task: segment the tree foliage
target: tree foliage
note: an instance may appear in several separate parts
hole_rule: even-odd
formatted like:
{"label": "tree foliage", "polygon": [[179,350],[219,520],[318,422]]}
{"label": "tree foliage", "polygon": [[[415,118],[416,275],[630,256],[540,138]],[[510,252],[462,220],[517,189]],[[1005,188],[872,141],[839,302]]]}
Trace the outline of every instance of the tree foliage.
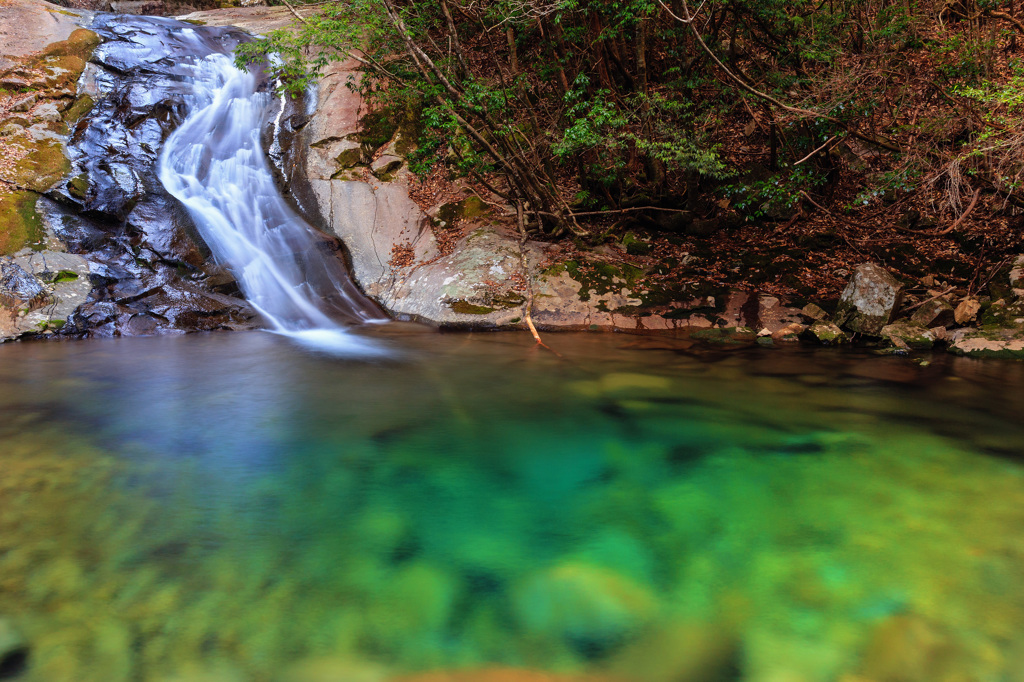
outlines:
{"label": "tree foliage", "polygon": [[[444,161],[475,177],[491,191],[524,208],[536,231],[579,230],[576,213],[648,205],[693,210],[704,189],[717,188],[749,217],[762,217],[772,202],[794,205],[803,192],[825,192],[836,171],[835,147],[846,139],[894,155],[901,177],[914,177],[920,167],[973,159],[976,171],[994,170],[1004,192],[1015,193],[1021,175],[1006,158],[976,160],[1020,145],[1017,136],[995,132],[1016,122],[1022,96],[1016,80],[1003,87],[988,82],[997,61],[996,45],[1011,32],[1024,30],[1008,0],[590,0],[351,0],[329,2],[297,32],[275,32],[240,49],[239,60],[252,63],[276,53],[273,66],[293,93],[303,90],[331,59],[356,59],[364,76],[358,86],[377,108],[415,112],[421,121],[419,168]],[[923,87],[935,89],[924,94],[971,106],[990,105],[1004,116],[983,118],[953,149],[939,149],[916,114],[908,128],[910,103],[921,99]],[[751,180],[749,165],[733,155],[738,127],[769,150],[757,162],[768,174]],[[922,57],[934,65],[939,82],[923,84],[914,78]]]}

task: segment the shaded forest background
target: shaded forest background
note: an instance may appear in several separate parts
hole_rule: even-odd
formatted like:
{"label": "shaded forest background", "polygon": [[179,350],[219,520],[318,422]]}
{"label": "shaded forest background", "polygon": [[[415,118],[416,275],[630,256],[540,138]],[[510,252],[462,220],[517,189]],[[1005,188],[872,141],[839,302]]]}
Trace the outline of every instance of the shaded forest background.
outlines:
{"label": "shaded forest background", "polygon": [[[244,48],[240,62],[260,62],[273,52],[282,58],[275,67],[294,95],[306,89],[332,60],[356,59],[364,76],[358,86],[368,104],[363,143],[382,147],[400,141],[421,183],[413,192],[440,194],[454,181],[517,220],[532,237],[560,241],[566,258],[607,242],[618,243],[648,278],[751,287],[797,299],[834,299],[855,263],[875,260],[908,279],[956,289],[958,295],[981,294],[1021,249],[1024,208],[1024,9],[1018,0],[332,0],[307,3],[297,31],[276,31]],[[180,13],[182,7],[154,3],[147,13]],[[295,9],[301,2],[269,0]]]}
{"label": "shaded forest background", "polygon": [[294,93],[303,90],[330,59],[355,58],[365,74],[359,86],[372,106],[367,129],[382,145],[398,133],[414,141],[412,168],[425,177],[465,176],[485,200],[515,208],[527,231],[542,238],[568,237],[590,244],[619,239],[636,257],[674,246],[726,257],[709,259],[709,274],[725,280],[741,278],[759,264],[733,258],[737,249],[760,249],[763,274],[788,259],[817,259],[819,267],[798,268],[774,283],[779,292],[836,288],[847,273],[846,263],[875,259],[917,278],[933,273],[969,290],[980,290],[1019,243],[1024,191],[1024,96],[1023,25],[1014,0],[600,0],[355,0],[328,3],[296,33],[279,32],[249,46],[242,58],[253,62],[273,51],[285,57],[277,67]]}

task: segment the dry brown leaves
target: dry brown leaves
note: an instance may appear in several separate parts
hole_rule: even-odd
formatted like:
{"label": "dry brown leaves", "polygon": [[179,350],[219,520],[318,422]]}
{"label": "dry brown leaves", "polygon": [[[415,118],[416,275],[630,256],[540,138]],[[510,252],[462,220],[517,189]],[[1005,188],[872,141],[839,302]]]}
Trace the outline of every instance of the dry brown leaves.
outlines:
{"label": "dry brown leaves", "polygon": [[389,267],[395,270],[412,266],[415,259],[415,252],[414,248],[410,242],[405,242],[396,244],[392,247],[391,256],[388,262]]}

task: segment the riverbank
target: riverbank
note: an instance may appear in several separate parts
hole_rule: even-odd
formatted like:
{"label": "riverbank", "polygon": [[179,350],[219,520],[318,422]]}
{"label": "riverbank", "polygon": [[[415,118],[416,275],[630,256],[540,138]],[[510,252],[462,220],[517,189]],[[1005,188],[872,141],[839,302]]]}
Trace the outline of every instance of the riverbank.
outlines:
{"label": "riverbank", "polygon": [[[542,331],[593,330],[662,335],[704,344],[860,343],[884,352],[909,353],[938,347],[978,357],[1021,357],[1024,353],[1020,257],[980,258],[969,283],[954,266],[948,274],[931,248],[948,249],[940,239],[922,239],[911,258],[871,250],[830,252],[835,244],[790,221],[791,235],[759,225],[717,226],[704,236],[694,223],[636,228],[618,236],[593,223],[586,238],[548,241],[524,240],[516,225],[514,209],[468,179],[451,178],[442,167],[425,177],[410,172],[408,158],[415,150],[416,122],[386,121],[346,83],[358,76],[351,61],[334,64],[319,84],[312,109],[295,106],[281,114],[277,131],[264,144],[283,146],[277,164],[293,201],[311,222],[340,237],[358,286],[395,318],[460,329],[526,329],[529,321]],[[0,200],[34,226],[32,247],[50,249],[34,260],[30,249],[5,260],[3,337],[97,334],[142,334],[251,326],[253,316],[238,299],[232,277],[216,266],[179,217],[157,227],[142,225],[158,212],[173,213],[169,202],[120,216],[138,193],[117,177],[90,176],[98,167],[86,158],[96,144],[75,151],[75,170],[57,153],[54,174],[28,163],[6,186],[32,184]],[[81,69],[62,80],[63,91],[43,81],[20,84],[38,94],[20,119],[18,103],[29,94],[9,93],[1,140],[6,145],[45,128],[48,148],[57,148],[98,97],[95,59],[89,76],[67,91]],[[296,17],[285,9],[256,7],[197,12],[184,18],[196,26],[240,26],[253,33],[289,27]],[[874,272],[890,290],[883,309],[870,311],[877,323],[858,323],[861,307],[873,305],[853,283],[862,260],[873,255],[886,255]],[[142,239],[117,258],[118,267],[89,265],[88,254],[106,242],[102,233],[124,217]],[[169,286],[205,294],[200,307],[181,310],[182,295],[154,294],[145,269],[171,265],[187,273],[186,282]],[[73,30],[72,17],[43,4],[20,1],[5,11],[58,16],[62,32]],[[42,31],[20,58],[68,52],[63,44],[41,45],[51,34]],[[5,247],[12,254],[29,236],[19,223],[5,219],[5,235],[26,234]],[[38,215],[31,206],[41,191],[55,199]],[[151,173],[142,160],[125,160],[136,177]],[[3,72],[8,81],[32,70],[27,62]],[[150,254],[146,268],[125,265],[140,252]],[[99,225],[80,219],[83,208],[111,224]],[[34,122],[48,110],[56,102],[57,121]],[[44,263],[49,260],[71,263],[55,270]],[[841,220],[833,225],[833,237],[841,240]],[[88,295],[92,313],[79,309]],[[96,42],[83,46],[87,58]]]}

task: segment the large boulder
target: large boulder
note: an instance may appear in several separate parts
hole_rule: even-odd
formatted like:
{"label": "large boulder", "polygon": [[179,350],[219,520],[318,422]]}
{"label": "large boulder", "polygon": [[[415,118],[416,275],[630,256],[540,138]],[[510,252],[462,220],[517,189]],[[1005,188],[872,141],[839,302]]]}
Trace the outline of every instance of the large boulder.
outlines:
{"label": "large boulder", "polygon": [[834,319],[836,323],[851,331],[872,336],[879,336],[883,327],[892,321],[902,299],[902,286],[890,273],[874,263],[864,263],[856,268],[847,286],[842,293]]}

